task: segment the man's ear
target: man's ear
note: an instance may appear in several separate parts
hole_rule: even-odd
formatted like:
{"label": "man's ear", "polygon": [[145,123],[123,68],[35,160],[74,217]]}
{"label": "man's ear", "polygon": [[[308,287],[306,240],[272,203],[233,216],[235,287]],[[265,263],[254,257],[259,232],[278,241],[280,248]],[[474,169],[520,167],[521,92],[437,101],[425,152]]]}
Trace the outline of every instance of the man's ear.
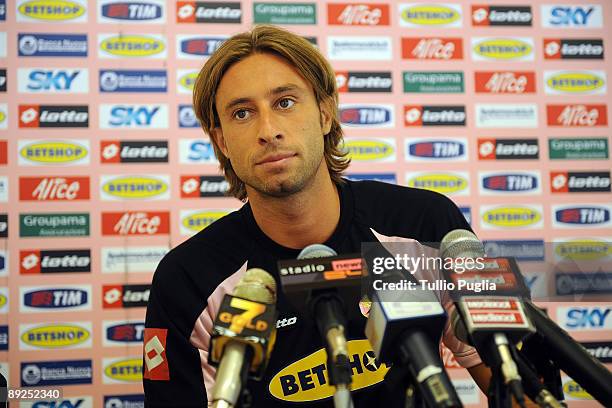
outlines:
{"label": "man's ear", "polygon": [[331,98],[326,98],[321,101],[319,105],[321,118],[320,120],[322,129],[325,136],[331,131],[332,121],[333,121],[332,112],[333,111],[331,103],[333,103]]}
{"label": "man's ear", "polygon": [[228,151],[223,134],[222,127],[218,126],[213,129],[211,133],[211,137],[212,137],[219,148],[224,155],[224,156],[229,157],[228,155]]}

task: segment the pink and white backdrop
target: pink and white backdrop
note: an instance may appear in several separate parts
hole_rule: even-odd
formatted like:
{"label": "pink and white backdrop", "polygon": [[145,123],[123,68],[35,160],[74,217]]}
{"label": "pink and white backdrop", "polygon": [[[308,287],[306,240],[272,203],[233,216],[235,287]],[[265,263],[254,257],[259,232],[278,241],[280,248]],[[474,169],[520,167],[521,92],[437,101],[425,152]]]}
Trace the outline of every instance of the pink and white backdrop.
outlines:
{"label": "pink and white backdrop", "polygon": [[[545,242],[564,241],[564,251],[609,263],[611,230],[609,91],[606,77],[611,74],[612,4],[603,0],[574,2],[533,0],[412,2],[251,2],[148,0],[0,0],[0,313],[0,368],[13,387],[44,386],[40,371],[71,366],[75,375],[69,380],[58,380],[66,398],[63,406],[139,406],[142,400],[141,371],[142,330],[148,288],[157,261],[167,250],[241,204],[236,200],[220,196],[224,188],[208,139],[198,127],[191,106],[191,87],[198,69],[224,38],[259,23],[276,23],[313,40],[337,71],[346,143],[353,159],[348,175],[434,189],[449,195],[463,210],[477,234],[497,248],[540,252]],[[598,347],[612,347],[612,302],[551,304],[547,312],[580,341],[599,341]],[[486,405],[465,370],[456,368],[446,353],[445,361],[467,405]],[[564,376],[565,391],[571,406],[597,406],[577,385]],[[608,350],[601,359],[609,364],[612,354]],[[531,274],[530,283],[537,285],[538,274]]]}

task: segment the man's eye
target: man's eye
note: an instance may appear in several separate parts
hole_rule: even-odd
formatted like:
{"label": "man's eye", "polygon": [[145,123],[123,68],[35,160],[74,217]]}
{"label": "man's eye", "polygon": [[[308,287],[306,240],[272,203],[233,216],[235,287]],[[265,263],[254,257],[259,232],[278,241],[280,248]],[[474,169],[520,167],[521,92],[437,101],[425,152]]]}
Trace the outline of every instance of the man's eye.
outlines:
{"label": "man's eye", "polygon": [[248,113],[248,111],[244,109],[241,109],[237,111],[233,114],[234,118],[240,120],[244,120],[248,118],[249,111]]}
{"label": "man's eye", "polygon": [[291,99],[287,98],[284,98],[280,100],[278,104],[280,108],[284,109],[288,109],[292,107],[295,103],[296,102]]}

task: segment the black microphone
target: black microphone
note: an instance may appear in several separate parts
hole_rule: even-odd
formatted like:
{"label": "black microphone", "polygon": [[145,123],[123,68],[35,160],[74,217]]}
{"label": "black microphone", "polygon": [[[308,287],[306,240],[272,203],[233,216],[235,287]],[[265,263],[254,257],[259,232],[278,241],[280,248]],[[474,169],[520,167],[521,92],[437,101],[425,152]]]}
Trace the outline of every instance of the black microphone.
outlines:
{"label": "black microphone", "polygon": [[234,289],[232,295],[225,295],[215,319],[210,345],[209,363],[217,368],[211,399],[215,408],[230,408],[235,406],[240,397],[248,375],[258,380],[263,373],[275,341],[276,331],[276,282],[268,272],[258,268],[248,269]]}
{"label": "black microphone", "polygon": [[332,249],[322,244],[314,244],[303,249],[296,260],[284,260],[278,262],[281,283],[289,301],[299,310],[309,309],[327,346],[328,368],[331,384],[335,386],[334,401],[336,407],[351,407],[350,386],[352,380],[352,370],[348,353],[346,334],[347,330],[347,309],[345,303],[354,303],[353,316],[358,307],[363,262],[360,254],[340,256]]}
{"label": "black microphone", "polygon": [[[520,291],[510,290],[505,284],[504,290],[498,290],[496,284],[492,291],[493,295],[477,296],[468,291],[458,290],[452,293],[456,306],[451,321],[458,338],[468,338],[467,343],[476,347],[485,364],[493,369],[494,380],[499,374],[519,404],[524,407],[525,400],[518,367],[513,357],[513,345],[535,330],[525,313],[521,300],[517,295],[521,295]],[[507,283],[502,274],[500,282],[500,264],[495,260],[484,261],[484,247],[472,232],[465,230],[454,230],[445,235],[440,246],[440,256],[444,259],[458,260],[463,259],[480,260],[474,271],[455,270],[451,268],[444,270],[447,279],[461,287],[460,282],[465,280],[498,281],[503,284]],[[488,396],[504,401],[507,397],[505,388],[499,388],[500,384],[494,381],[491,385],[501,392],[490,391]]]}
{"label": "black microphone", "polygon": [[[585,389],[597,400],[605,406],[612,406],[612,375],[609,370],[593,357],[564,330],[553,321],[535,305],[530,301],[528,292],[522,299],[525,312],[535,327],[535,333],[528,336],[523,340],[523,348],[533,347],[539,353],[545,355],[555,362],[556,366],[567,374]],[[460,240],[454,245],[465,256],[482,256],[483,252],[477,253],[471,252],[481,241],[467,230],[454,230],[462,231]],[[516,285],[524,284],[524,280],[516,262],[508,262]],[[505,258],[494,258],[503,260]]]}
{"label": "black microphone", "polygon": [[520,354],[515,353],[515,360],[519,370],[522,380],[525,392],[529,398],[543,408],[565,408],[565,406],[558,401],[548,389],[546,389],[532,369]]}
{"label": "black microphone", "polygon": [[[367,336],[379,361],[407,366],[409,372],[427,405],[434,407],[462,407],[462,404],[439,356],[438,344],[445,325],[447,315],[433,292],[426,290],[413,289],[409,295],[404,291],[373,291],[372,296],[372,304],[365,330]],[[398,272],[387,274],[385,280],[402,280],[403,275]]]}

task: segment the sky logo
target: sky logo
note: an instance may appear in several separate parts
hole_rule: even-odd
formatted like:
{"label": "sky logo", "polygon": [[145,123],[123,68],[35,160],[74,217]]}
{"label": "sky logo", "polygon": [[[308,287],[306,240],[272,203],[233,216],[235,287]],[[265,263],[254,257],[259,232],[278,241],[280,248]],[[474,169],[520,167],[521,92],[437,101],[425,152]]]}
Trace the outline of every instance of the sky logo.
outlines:
{"label": "sky logo", "polygon": [[168,114],[167,105],[163,104],[155,105],[118,105],[100,104],[100,118],[101,128],[106,129],[120,128],[131,129],[141,129],[145,128],[158,129],[164,129],[168,128]]}
{"label": "sky logo", "polygon": [[612,319],[610,319],[610,314],[612,308],[590,307],[560,307],[558,310],[559,321],[563,321],[567,329],[574,330],[597,330],[612,329]]}
{"label": "sky logo", "polygon": [[88,92],[88,73],[87,69],[64,69],[20,68],[18,71],[18,92],[23,93],[84,93]]}
{"label": "sky logo", "polygon": [[542,5],[543,26],[549,28],[563,28],[567,27],[578,28],[601,28],[603,20],[602,13],[602,5],[567,5]]}
{"label": "sky logo", "polygon": [[159,107],[154,107],[150,109],[146,107],[142,107],[138,108],[134,107],[123,107],[119,106],[111,109],[111,114],[112,118],[110,124],[114,126],[150,126],[153,118],[159,110]]}
{"label": "sky logo", "polygon": [[192,164],[196,163],[203,164],[218,164],[212,143],[208,140],[196,139],[181,139],[179,142],[179,162],[182,164]]}
{"label": "sky logo", "polygon": [[39,401],[32,404],[30,408],[85,408],[92,405],[91,397],[84,397],[80,398],[60,399],[52,401]]}

